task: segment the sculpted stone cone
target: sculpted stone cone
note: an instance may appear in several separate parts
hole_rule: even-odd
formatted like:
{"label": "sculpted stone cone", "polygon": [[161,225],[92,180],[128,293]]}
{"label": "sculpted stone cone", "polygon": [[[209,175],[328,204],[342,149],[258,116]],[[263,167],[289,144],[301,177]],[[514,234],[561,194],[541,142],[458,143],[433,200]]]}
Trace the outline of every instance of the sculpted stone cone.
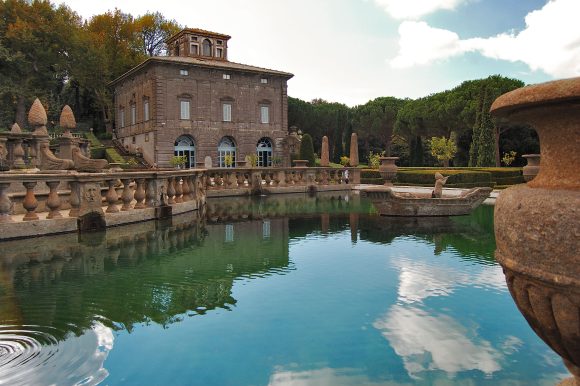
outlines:
{"label": "sculpted stone cone", "polygon": [[350,166],[358,166],[359,164],[358,143],[358,137],[356,133],[352,133],[351,135],[350,152]]}
{"label": "sculpted stone cone", "polygon": [[327,136],[323,136],[322,141],[321,153],[321,157],[320,166],[324,167],[328,167],[329,165],[329,147],[328,138]]}
{"label": "sculpted stone cone", "polygon": [[29,123],[34,130],[34,134],[47,135],[49,134],[46,128],[47,120],[47,115],[45,110],[42,104],[38,98],[36,98],[31,107],[29,111],[28,118]]}
{"label": "sculpted stone cone", "polygon": [[503,266],[508,287],[519,309],[535,332],[555,351],[563,358],[565,364],[574,377],[564,381],[562,385],[580,385],[580,107],[580,77],[525,87],[503,95],[494,102],[491,108],[491,114],[504,117],[513,122],[530,124],[539,134],[541,149],[541,165],[538,175],[526,185],[515,186],[502,192],[496,202],[494,220],[497,246],[496,259]]}

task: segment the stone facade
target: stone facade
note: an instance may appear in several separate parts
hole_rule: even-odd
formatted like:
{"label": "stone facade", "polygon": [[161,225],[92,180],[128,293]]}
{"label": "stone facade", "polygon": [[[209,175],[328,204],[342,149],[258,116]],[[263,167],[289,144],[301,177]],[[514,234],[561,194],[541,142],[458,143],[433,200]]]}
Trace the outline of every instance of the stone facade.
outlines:
{"label": "stone facade", "polygon": [[[270,166],[273,159],[279,159],[284,164],[289,165],[288,145],[287,82],[293,74],[234,63],[227,60],[227,36],[198,30],[184,30],[168,41],[169,47],[175,47],[178,41],[191,38],[191,31],[195,31],[201,45],[204,38],[199,31],[207,34],[215,44],[221,36],[224,49],[218,58],[203,58],[199,55],[190,55],[189,49],[170,50],[171,56],[150,58],[113,82],[116,114],[115,125],[115,135],[129,152],[141,152],[145,160],[160,167],[169,167],[171,158],[176,154],[177,138],[189,140],[194,155],[187,166],[203,166],[205,156],[211,157],[213,167],[224,166],[223,151],[221,159],[218,153],[218,144],[225,138],[229,138],[235,147],[235,164],[242,164],[248,154],[257,154],[259,141],[266,138],[272,150],[265,166]],[[190,46],[182,42],[181,47]]]}

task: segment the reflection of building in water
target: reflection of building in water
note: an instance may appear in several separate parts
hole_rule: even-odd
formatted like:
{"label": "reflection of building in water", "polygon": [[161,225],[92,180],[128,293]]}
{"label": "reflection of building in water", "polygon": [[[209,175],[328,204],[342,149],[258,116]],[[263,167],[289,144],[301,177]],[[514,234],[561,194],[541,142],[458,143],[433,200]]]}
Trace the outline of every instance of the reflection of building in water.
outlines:
{"label": "reflection of building in water", "polygon": [[[284,273],[288,266],[288,219],[270,219],[266,229],[263,220],[207,225],[202,220],[190,218],[192,214],[173,217],[173,225],[164,227],[152,222],[141,223],[110,229],[104,234],[93,235],[78,242],[77,236],[69,234],[38,239],[35,244],[10,241],[1,244],[5,251],[0,262],[1,283],[0,296],[0,324],[10,321],[25,324],[53,325],[62,328],[61,340],[68,330],[79,334],[92,325],[94,314],[91,310],[97,309],[104,319],[128,329],[135,323],[152,321],[163,325],[178,320],[176,316],[188,312],[203,313],[216,308],[227,308],[237,302],[231,295],[234,280],[239,277],[253,277]],[[42,314],[36,310],[39,305],[48,308]],[[228,238],[231,233],[231,243],[224,243],[224,237]]]}

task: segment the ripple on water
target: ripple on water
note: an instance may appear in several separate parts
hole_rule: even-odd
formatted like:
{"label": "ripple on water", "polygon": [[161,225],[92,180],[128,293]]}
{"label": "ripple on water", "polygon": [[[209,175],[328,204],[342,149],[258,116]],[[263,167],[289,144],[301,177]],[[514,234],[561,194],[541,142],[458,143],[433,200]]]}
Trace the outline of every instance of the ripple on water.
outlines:
{"label": "ripple on water", "polygon": [[[100,323],[96,322],[91,329],[86,329],[81,336],[67,335],[55,328],[32,325],[17,326],[13,325],[0,325],[0,385],[29,385],[43,383],[96,385],[109,375],[103,367],[103,363],[112,347],[112,331]],[[59,340],[57,336],[64,336],[64,340]]]}

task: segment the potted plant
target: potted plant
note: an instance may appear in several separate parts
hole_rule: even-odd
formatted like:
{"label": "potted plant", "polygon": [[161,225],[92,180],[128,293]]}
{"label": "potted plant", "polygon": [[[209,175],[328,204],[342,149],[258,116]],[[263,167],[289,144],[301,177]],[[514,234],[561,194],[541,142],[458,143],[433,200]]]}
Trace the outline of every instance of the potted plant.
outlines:
{"label": "potted plant", "polygon": [[170,162],[171,166],[177,169],[180,169],[184,167],[186,162],[187,161],[186,156],[173,156],[170,160]]}
{"label": "potted plant", "polygon": [[225,166],[229,168],[232,167],[233,163],[234,163],[234,159],[232,155],[230,154],[226,154],[224,157],[224,162]]}

